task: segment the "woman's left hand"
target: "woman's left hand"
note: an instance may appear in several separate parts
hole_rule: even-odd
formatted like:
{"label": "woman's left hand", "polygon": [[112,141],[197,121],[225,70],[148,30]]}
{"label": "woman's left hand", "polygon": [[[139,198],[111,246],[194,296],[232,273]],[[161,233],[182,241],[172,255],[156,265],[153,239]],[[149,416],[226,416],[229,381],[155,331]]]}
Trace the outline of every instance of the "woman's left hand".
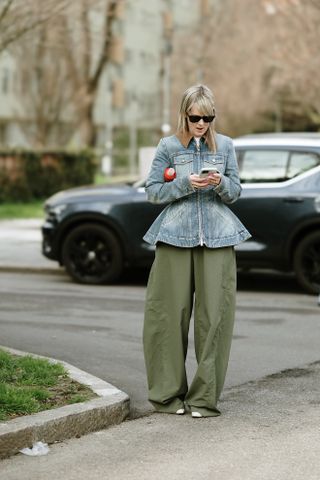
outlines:
{"label": "woman's left hand", "polygon": [[222,177],[220,173],[209,173],[207,179],[208,177],[208,184],[210,185],[217,186],[219,185],[221,181],[221,177]]}

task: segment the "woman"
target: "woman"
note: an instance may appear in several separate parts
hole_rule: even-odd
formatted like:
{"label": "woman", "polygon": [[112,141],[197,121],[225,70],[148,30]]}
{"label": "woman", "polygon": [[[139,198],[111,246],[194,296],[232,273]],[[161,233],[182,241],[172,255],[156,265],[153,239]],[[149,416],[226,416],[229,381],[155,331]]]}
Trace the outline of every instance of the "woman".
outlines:
{"label": "woman", "polygon": [[[158,412],[182,414],[188,409],[194,418],[220,415],[217,404],[224,382],[229,356],[234,321],[236,282],[236,268],[234,246],[250,237],[249,233],[226,205],[237,200],[241,191],[236,158],[232,140],[214,131],[215,108],[211,90],[203,85],[196,85],[186,90],[182,97],[177,134],[163,139],[159,143],[146,185],[147,198],[151,203],[168,204],[149,229],[144,238],[149,243],[156,246],[155,258],[148,281],[143,338],[149,390],[149,400]],[[189,323],[194,305],[194,334],[195,350],[198,367],[192,382],[188,387],[185,366],[187,352]],[[175,178],[169,181],[167,168],[171,168]],[[202,167],[210,170],[209,174],[200,174]]]}

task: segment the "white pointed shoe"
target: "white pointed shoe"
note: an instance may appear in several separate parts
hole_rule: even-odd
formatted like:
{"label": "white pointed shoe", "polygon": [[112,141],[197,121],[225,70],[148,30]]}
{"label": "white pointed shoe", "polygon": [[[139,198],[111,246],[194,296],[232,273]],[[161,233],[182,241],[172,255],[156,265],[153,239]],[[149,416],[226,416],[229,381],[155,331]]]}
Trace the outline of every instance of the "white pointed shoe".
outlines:
{"label": "white pointed shoe", "polygon": [[202,417],[201,413],[194,411],[192,413],[192,417],[195,418],[202,418]]}
{"label": "white pointed shoe", "polygon": [[181,408],[177,410],[176,413],[178,415],[183,415],[185,413],[185,409],[183,408]]}

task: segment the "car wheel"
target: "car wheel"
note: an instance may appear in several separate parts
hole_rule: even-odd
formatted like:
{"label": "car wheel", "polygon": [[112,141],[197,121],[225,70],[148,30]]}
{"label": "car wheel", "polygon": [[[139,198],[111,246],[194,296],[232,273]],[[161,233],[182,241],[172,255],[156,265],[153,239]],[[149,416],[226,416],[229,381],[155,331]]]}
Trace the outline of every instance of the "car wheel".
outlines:
{"label": "car wheel", "polygon": [[65,267],[70,276],[76,281],[80,283],[91,284],[100,284],[109,283],[116,280],[120,275],[123,269],[123,255],[119,242],[113,233],[105,227],[97,224],[83,224],[73,229],[68,235],[63,243],[62,254],[62,260]]}
{"label": "car wheel", "polygon": [[298,245],[294,253],[294,269],[297,279],[302,287],[310,293],[316,294],[320,292],[320,231],[314,232],[306,236]]}

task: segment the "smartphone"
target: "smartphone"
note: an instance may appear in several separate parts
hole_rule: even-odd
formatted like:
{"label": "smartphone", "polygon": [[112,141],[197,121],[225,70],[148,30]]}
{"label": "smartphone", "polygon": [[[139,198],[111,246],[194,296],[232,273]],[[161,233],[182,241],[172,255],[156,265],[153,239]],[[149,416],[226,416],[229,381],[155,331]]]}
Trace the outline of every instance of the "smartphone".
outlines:
{"label": "smartphone", "polygon": [[205,167],[201,169],[200,176],[202,178],[206,177],[209,173],[219,173],[219,170],[213,167]]}

